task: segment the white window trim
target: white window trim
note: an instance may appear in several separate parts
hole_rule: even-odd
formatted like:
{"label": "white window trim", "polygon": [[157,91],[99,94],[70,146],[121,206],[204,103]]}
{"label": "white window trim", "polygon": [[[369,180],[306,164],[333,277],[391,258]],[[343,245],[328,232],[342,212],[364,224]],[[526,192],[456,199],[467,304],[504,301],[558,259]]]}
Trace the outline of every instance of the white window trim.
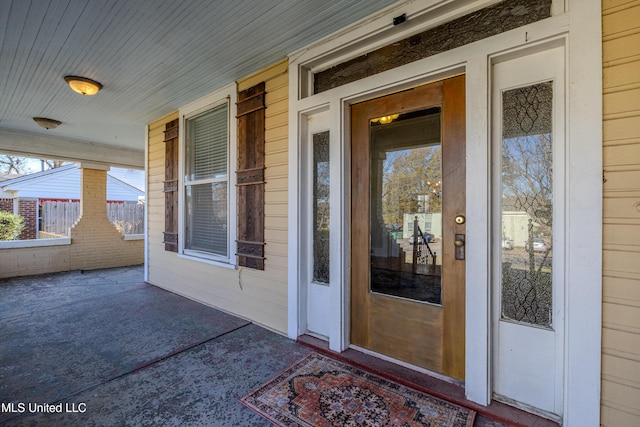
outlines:
{"label": "white window trim", "polygon": [[[237,141],[236,109],[237,95],[236,83],[232,83],[218,90],[180,108],[179,113],[179,165],[178,184],[179,188],[178,237],[179,246],[178,251],[179,257],[218,266],[236,268],[236,240],[237,234],[236,197]],[[228,204],[227,208],[228,220],[228,258],[194,250],[185,249],[184,245],[185,235],[184,229],[185,221],[185,184],[184,179],[185,163],[185,120],[224,103],[228,103],[228,181]]]}

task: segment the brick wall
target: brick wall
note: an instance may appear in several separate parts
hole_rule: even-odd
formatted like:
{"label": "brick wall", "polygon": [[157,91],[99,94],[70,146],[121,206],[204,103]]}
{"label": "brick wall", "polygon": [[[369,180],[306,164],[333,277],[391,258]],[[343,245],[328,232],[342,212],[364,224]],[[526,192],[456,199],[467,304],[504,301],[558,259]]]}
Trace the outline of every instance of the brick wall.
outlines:
{"label": "brick wall", "polygon": [[70,259],[70,245],[61,245],[57,246],[51,246],[22,248],[0,249],[0,278],[6,278],[22,276],[43,274],[71,270],[69,259]]}
{"label": "brick wall", "polygon": [[89,270],[142,264],[144,260],[144,240],[126,240],[107,219],[106,204],[106,170],[86,169],[81,169],[81,217],[71,230],[71,244],[18,248],[0,248],[0,278],[15,277],[81,269]]}
{"label": "brick wall", "polygon": [[[37,239],[37,231],[38,205],[36,199],[26,199],[24,200],[18,200],[18,214],[23,217],[25,226],[22,232],[18,237],[18,240]],[[9,199],[5,198],[0,200],[0,211],[6,211],[12,213],[14,212],[14,199]]]}
{"label": "brick wall", "polygon": [[143,264],[144,240],[130,241],[125,241],[123,237],[109,221],[107,217],[106,206],[106,170],[102,170],[83,168],[81,172],[81,211],[80,218],[71,229],[71,242],[70,257],[71,269],[94,269]]}
{"label": "brick wall", "polygon": [[5,211],[13,213],[13,199],[0,199],[0,211]]}
{"label": "brick wall", "polygon": [[37,229],[38,207],[37,200],[21,200],[18,201],[18,214],[23,217],[25,226],[21,234],[19,235],[18,240],[37,239]]}

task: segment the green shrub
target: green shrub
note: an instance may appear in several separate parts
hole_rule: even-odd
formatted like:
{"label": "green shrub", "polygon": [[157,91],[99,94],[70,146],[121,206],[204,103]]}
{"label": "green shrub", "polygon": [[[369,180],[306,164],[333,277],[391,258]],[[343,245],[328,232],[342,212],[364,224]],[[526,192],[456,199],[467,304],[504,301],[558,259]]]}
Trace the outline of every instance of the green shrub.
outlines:
{"label": "green shrub", "polygon": [[0,211],[0,240],[15,240],[19,236],[22,231],[24,227],[24,222],[23,217],[4,211]]}

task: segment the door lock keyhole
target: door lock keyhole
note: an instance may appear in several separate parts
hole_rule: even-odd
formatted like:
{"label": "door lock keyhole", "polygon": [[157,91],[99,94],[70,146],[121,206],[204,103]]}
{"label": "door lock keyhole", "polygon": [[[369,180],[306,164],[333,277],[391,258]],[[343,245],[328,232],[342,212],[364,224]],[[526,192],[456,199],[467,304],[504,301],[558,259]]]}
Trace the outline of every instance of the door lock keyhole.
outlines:
{"label": "door lock keyhole", "polygon": [[455,234],[454,246],[455,248],[455,259],[458,260],[464,260],[465,258],[465,235],[463,234]]}

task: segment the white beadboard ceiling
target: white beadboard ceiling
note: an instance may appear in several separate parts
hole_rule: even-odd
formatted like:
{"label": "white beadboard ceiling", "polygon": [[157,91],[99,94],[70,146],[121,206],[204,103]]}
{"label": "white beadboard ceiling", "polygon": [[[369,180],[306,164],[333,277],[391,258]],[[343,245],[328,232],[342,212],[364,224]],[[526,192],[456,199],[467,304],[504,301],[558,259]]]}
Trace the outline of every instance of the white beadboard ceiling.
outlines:
{"label": "white beadboard ceiling", "polygon": [[[249,75],[272,63],[285,58],[287,54],[394,3],[388,0],[64,0],[0,0],[0,153],[16,151],[16,141],[29,146],[29,135],[40,142],[33,145],[33,153],[44,147],[43,135],[51,136],[53,147],[61,147],[64,141],[111,145],[124,151],[144,149],[144,125],[174,111],[180,107],[235,80]],[[70,90],[63,79],[64,75],[78,75],[100,81],[105,87],[95,96],[82,96]],[[37,116],[59,120],[63,123],[55,130],[42,129],[31,119]],[[13,145],[4,142],[12,139]]]}

